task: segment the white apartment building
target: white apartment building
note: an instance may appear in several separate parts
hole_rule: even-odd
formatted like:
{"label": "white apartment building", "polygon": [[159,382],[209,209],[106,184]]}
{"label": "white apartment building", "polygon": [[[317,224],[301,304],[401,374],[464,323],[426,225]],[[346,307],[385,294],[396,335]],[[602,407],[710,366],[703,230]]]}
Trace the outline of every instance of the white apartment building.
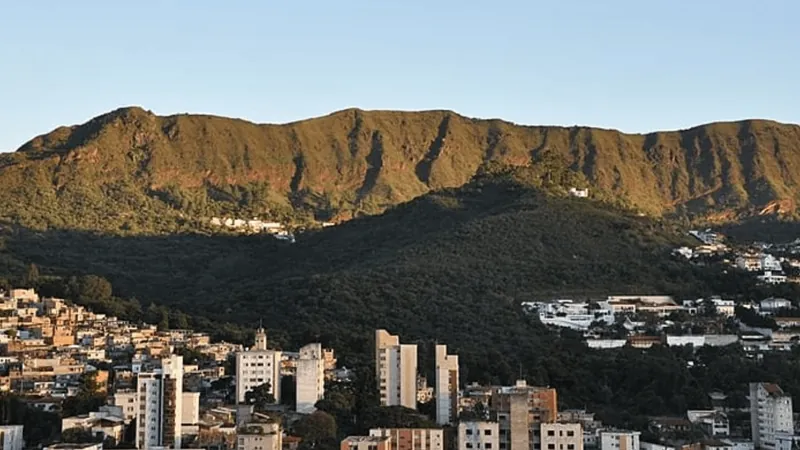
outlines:
{"label": "white apartment building", "polygon": [[322,345],[319,343],[313,343],[302,347],[299,351],[299,356],[296,362],[296,411],[300,413],[311,413],[315,411],[315,404],[324,397],[325,368],[325,364]]}
{"label": "white apartment building", "polygon": [[256,333],[254,348],[247,351],[237,352],[236,357],[236,403],[245,403],[247,392],[266,383],[270,384],[271,392],[276,401],[280,401],[280,378],[281,352],[267,349],[267,337],[264,328],[259,328]]}
{"label": "white apartment building", "polygon": [[750,397],[751,425],[752,440],[756,449],[775,449],[779,437],[794,435],[793,410],[792,397],[784,393],[778,385],[773,383],[750,383]]}
{"label": "white apartment building", "polygon": [[447,345],[436,345],[435,350],[436,378],[435,383],[436,415],[436,420],[438,424],[443,425],[454,423],[457,417],[459,400],[459,364],[457,355],[447,355]]}
{"label": "white apartment building", "polygon": [[601,431],[599,435],[599,450],[640,450],[640,437],[641,433],[637,431],[610,431]]}
{"label": "white apartment building", "polygon": [[137,414],[137,392],[131,391],[129,392],[116,392],[109,400],[110,405],[122,408],[123,416],[127,424],[128,423],[136,418]]}
{"label": "white apartment building", "polygon": [[149,449],[155,447],[166,447],[181,448],[182,423],[183,379],[183,357],[173,355],[160,361],[160,366],[148,372],[143,372],[138,375],[137,388],[137,426],[136,447],[142,449]]}
{"label": "white apartment building", "polygon": [[23,450],[24,446],[23,433],[23,425],[5,425],[0,427],[0,448],[4,450]]}
{"label": "white apartment building", "polygon": [[458,450],[499,450],[500,445],[499,440],[499,425],[497,422],[485,421],[461,421],[458,426]]}
{"label": "white apartment building", "polygon": [[534,449],[538,443],[539,445],[538,449],[543,450],[583,450],[583,442],[584,444],[582,425],[579,423],[541,423],[539,430],[540,432],[538,437],[534,431]]}
{"label": "white apartment building", "polygon": [[398,405],[410,408],[416,409],[417,397],[417,346],[412,344],[400,344],[398,336],[392,335],[380,328],[375,334],[376,346],[375,358],[376,364],[376,378],[378,382],[381,406],[393,406]]}

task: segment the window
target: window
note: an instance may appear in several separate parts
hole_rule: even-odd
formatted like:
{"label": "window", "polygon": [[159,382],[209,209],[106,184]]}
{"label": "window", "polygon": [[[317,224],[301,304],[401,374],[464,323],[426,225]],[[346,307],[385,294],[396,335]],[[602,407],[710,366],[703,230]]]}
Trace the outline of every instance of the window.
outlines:
{"label": "window", "polygon": [[473,435],[473,430],[471,429],[466,429],[466,435],[470,436]]}
{"label": "window", "polygon": [[548,444],[548,450],[555,450],[555,444]]}
{"label": "window", "polygon": [[547,436],[555,436],[555,431],[553,430],[548,430],[547,432]]}
{"label": "window", "polygon": [[492,435],[491,430],[492,429],[488,429],[484,430],[484,435],[489,436],[491,436]]}
{"label": "window", "polygon": [[567,444],[567,450],[574,450],[575,448],[574,444]]}
{"label": "window", "polygon": [[570,437],[574,437],[574,431],[570,431],[572,430],[568,431],[567,432],[567,436]]}
{"label": "window", "polygon": [[490,443],[486,443],[485,442],[484,447],[487,450],[491,450],[492,448],[492,444]]}
{"label": "window", "polygon": [[466,447],[467,449],[471,449],[473,448],[473,444],[468,442],[466,443]]}

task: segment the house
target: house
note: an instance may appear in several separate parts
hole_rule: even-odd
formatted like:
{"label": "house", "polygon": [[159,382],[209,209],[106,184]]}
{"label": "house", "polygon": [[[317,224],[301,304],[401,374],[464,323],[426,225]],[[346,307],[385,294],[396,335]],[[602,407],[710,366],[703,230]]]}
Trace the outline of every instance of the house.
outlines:
{"label": "house", "polygon": [[703,429],[707,435],[714,437],[723,436],[728,436],[730,433],[729,421],[727,415],[723,412],[712,410],[687,410],[687,417],[689,421]]}
{"label": "house", "polygon": [[787,277],[783,274],[778,272],[778,273],[771,271],[766,271],[761,275],[757,276],[757,279],[767,284],[781,284],[786,283]]}
{"label": "house", "polygon": [[584,331],[588,330],[593,323],[599,322],[609,325],[614,324],[614,311],[608,302],[599,302],[595,304],[591,304],[586,302],[574,302],[571,300],[555,300],[554,302],[546,303],[538,303],[532,306],[539,312],[539,320],[544,324]]}
{"label": "house", "polygon": [[650,420],[650,427],[660,432],[683,432],[691,430],[692,424],[688,419],[681,417],[655,417]]}
{"label": "house", "polygon": [[783,329],[790,328],[795,328],[800,327],[800,317],[775,317],[774,319],[776,323],[779,327]]}
{"label": "house", "polygon": [[641,433],[637,431],[626,431],[604,430],[599,433],[599,450],[638,450],[640,447],[640,437]]}
{"label": "house", "polygon": [[672,297],[668,296],[609,296],[607,302],[615,313],[648,313],[657,315],[661,317],[667,316],[673,312],[680,310],[681,308]]}
{"label": "house", "polygon": [[576,187],[571,187],[569,190],[569,194],[574,197],[581,198],[588,198],[589,194],[589,192],[588,188],[580,189],[574,188]]}
{"label": "house", "polygon": [[770,297],[761,301],[758,308],[759,312],[764,315],[772,315],[782,309],[788,309],[792,308],[792,302],[789,300],[781,298]]}

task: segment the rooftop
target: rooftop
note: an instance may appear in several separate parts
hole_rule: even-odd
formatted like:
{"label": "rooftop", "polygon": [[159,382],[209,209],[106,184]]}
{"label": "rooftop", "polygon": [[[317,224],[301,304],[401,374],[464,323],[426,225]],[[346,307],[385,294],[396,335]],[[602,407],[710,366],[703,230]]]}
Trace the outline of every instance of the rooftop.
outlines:
{"label": "rooftop", "polygon": [[373,443],[381,443],[390,440],[390,436],[349,436],[344,439],[345,442],[354,443],[364,442]]}

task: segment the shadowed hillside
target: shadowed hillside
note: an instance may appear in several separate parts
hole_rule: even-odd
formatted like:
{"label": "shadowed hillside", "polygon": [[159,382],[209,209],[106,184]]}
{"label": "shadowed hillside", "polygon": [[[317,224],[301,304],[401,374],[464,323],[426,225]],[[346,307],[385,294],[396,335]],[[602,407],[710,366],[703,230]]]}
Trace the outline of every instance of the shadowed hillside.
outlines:
{"label": "shadowed hillside", "polygon": [[126,232],[167,231],[196,228],[196,220],[215,214],[291,218],[346,219],[357,213],[373,214],[433,190],[464,185],[488,161],[514,166],[537,165],[542,158],[556,159],[582,175],[597,195],[619,198],[645,213],[698,212],[723,220],[743,214],[794,213],[800,182],[800,126],[758,120],[710,124],[683,131],[633,135],[603,129],[521,126],[497,120],[472,120],[447,111],[407,112],[346,110],[323,117],[282,125],[258,125],[235,119],[196,115],[156,116],[139,108],[123,108],[77,126],[60,128],[28,142],[15,153],[0,158],[0,205],[4,218],[37,228],[49,227]]}

